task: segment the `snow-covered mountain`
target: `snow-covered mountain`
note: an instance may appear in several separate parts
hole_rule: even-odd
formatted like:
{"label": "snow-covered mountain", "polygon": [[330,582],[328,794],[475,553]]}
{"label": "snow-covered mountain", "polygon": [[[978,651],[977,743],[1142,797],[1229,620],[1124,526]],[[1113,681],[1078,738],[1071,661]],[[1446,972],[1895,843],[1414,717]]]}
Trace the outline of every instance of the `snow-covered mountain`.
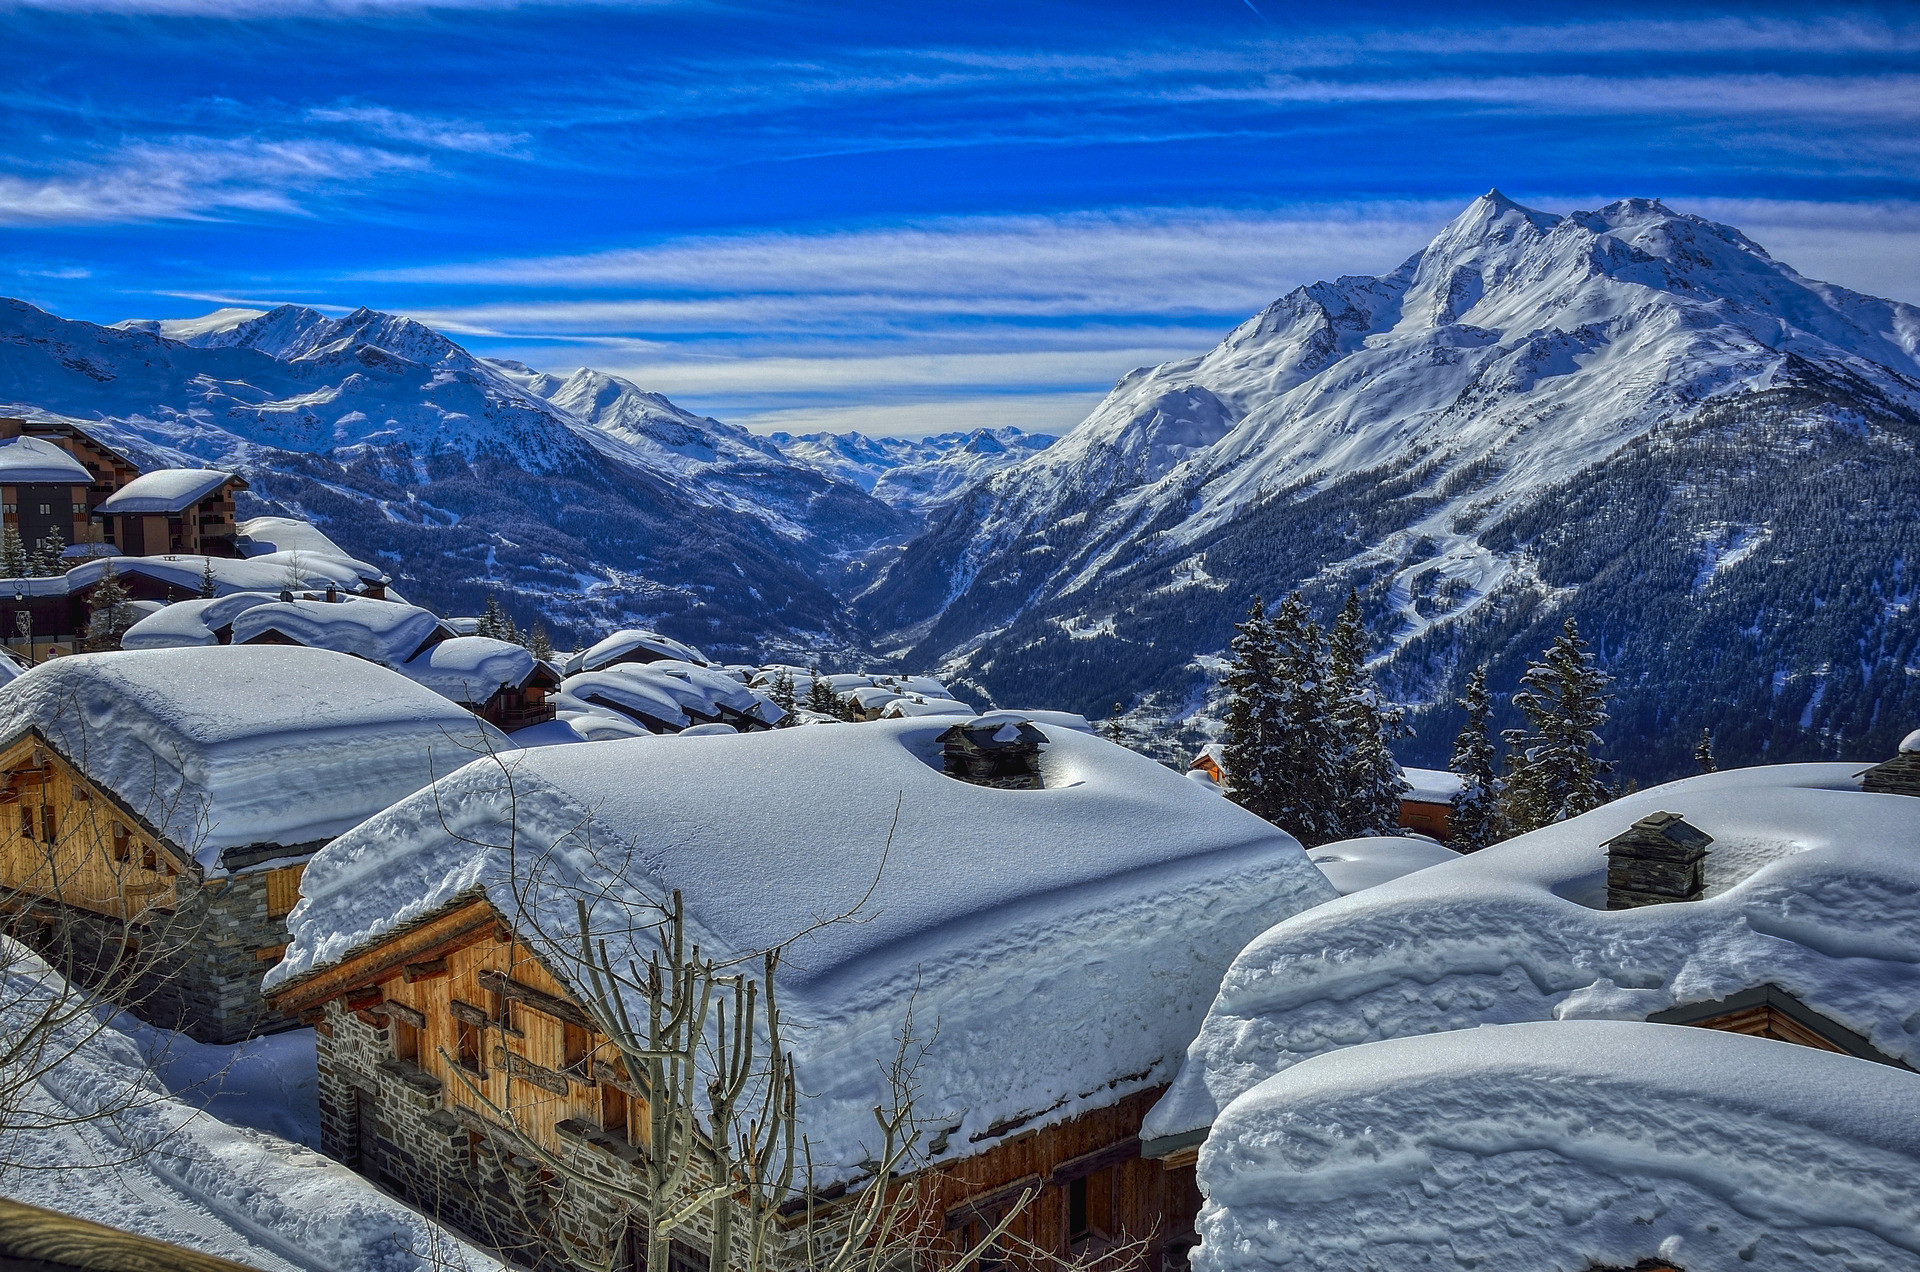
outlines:
{"label": "snow-covered mountain", "polygon": [[[1902,597],[1912,588],[1897,550],[1902,530],[1846,545],[1793,523],[1810,481],[1858,487],[1856,462],[1891,463],[1920,437],[1920,310],[1804,278],[1737,231],[1639,198],[1563,217],[1523,208],[1494,191],[1474,203],[1392,274],[1315,283],[1284,296],[1202,355],[1128,374],[1084,423],[1046,451],[991,476],[931,520],[927,532],[888,565],[859,605],[869,622],[998,695],[1097,709],[1151,685],[1157,711],[1182,718],[1206,695],[1206,668],[1250,594],[1362,587],[1392,680],[1410,699],[1445,697],[1463,660],[1513,661],[1562,612],[1604,629],[1598,597],[1655,608],[1684,596],[1697,614],[1737,596],[1782,554],[1882,570],[1857,584]],[[1820,734],[1826,650],[1773,648],[1766,630],[1755,638],[1812,716],[1785,727]],[[1637,603],[1598,585],[1657,543],[1673,579],[1639,574]],[[1720,441],[1746,453],[1716,484],[1683,477]],[[1636,505],[1648,517],[1630,540],[1593,548],[1616,510]],[[1879,487],[1859,494],[1877,518],[1896,496]],[[1831,634],[1841,650],[1875,636],[1852,628]],[[1867,724],[1872,712],[1827,725],[1829,735]],[[1650,697],[1648,728],[1672,728]],[[1629,473],[1657,495],[1621,487]]]}
{"label": "snow-covered mountain", "polygon": [[20,301],[0,301],[0,404],[79,419],[151,463],[217,464],[241,471],[253,484],[253,512],[282,511],[313,518],[356,556],[393,562],[403,590],[446,611],[474,611],[490,586],[504,585],[526,620],[541,617],[559,631],[637,622],[715,647],[755,647],[788,639],[805,647],[858,645],[829,587],[852,558],[911,523],[860,489],[781,456],[778,449],[611,378],[584,371],[565,381],[477,358],[439,333],[409,319],[363,309],[337,319],[297,305],[266,311],[227,310],[192,321],[101,326],[57,318]]}
{"label": "snow-covered mountain", "polygon": [[802,461],[842,480],[857,484],[888,505],[923,516],[981,479],[1046,449],[1058,439],[1048,435],[1027,433],[1015,426],[938,434],[920,438],[873,438],[860,433],[769,434],[769,439],[790,459]]}

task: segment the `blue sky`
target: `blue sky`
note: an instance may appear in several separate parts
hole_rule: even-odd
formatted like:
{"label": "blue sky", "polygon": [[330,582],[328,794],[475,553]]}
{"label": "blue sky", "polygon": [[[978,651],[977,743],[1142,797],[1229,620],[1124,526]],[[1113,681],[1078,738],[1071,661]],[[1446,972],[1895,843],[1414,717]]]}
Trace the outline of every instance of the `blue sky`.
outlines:
{"label": "blue sky", "polygon": [[0,0],[0,290],[79,318],[187,317],[227,303],[395,309],[434,323],[479,351],[558,370],[589,364],[625,374],[692,407],[757,427],[911,433],[1001,423],[1064,430],[1126,369],[1199,350],[1274,296],[1315,277],[1387,271],[1487,187],[1556,211],[1645,194],[1737,225],[1805,273],[1920,302],[1920,24],[1909,5],[1819,12],[1803,6],[1315,4],[1220,0],[1157,4],[460,3],[320,0]]}

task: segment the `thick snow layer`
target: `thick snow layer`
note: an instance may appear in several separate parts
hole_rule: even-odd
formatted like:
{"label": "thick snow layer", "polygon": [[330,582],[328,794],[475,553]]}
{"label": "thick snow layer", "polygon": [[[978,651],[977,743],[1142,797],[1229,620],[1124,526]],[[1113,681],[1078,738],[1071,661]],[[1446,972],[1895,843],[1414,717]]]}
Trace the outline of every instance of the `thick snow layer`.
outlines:
{"label": "thick snow layer", "polygon": [[1458,859],[1461,855],[1428,839],[1403,836],[1373,836],[1329,843],[1309,850],[1308,856],[1343,896],[1375,886],[1431,866]]}
{"label": "thick snow layer", "polygon": [[1421,802],[1448,803],[1463,789],[1464,779],[1458,774],[1449,771],[1418,768],[1403,768],[1402,774],[1411,789],[1403,795],[1404,799]]}
{"label": "thick snow layer", "polygon": [[555,695],[557,723],[564,723],[582,739],[589,741],[619,740],[654,736],[650,730],[630,717],[613,711],[580,704],[575,700],[563,709],[558,704],[566,700],[564,695]]}
{"label": "thick snow layer", "polygon": [[1078,713],[1050,710],[1003,710],[984,713],[977,718],[983,721],[1017,721],[1024,720],[1090,734],[1096,732],[1086,718]]}
{"label": "thick snow layer", "polygon": [[881,716],[886,719],[943,716],[973,717],[976,713],[972,706],[962,701],[940,698],[900,698],[886,704]]}
{"label": "thick snow layer", "polygon": [[6,588],[22,590],[33,596],[64,596],[97,583],[110,566],[121,575],[140,575],[197,595],[210,563],[217,597],[240,592],[267,592],[275,595],[288,588],[306,589],[324,589],[330,586],[350,594],[366,579],[385,577],[363,563],[297,552],[267,554],[241,559],[180,554],[144,557],[104,555],[75,566],[63,575],[0,581]]}
{"label": "thick snow layer", "polygon": [[[901,722],[549,747],[508,757],[519,822],[511,826],[501,766],[482,760],[332,843],[308,866],[286,956],[265,978],[270,989],[329,965],[402,925],[483,889],[507,915],[516,913],[505,848],[512,833],[556,969],[564,967],[578,888],[597,896],[595,930],[632,932],[629,906],[682,889],[701,946],[724,959],[792,939],[782,984],[816,1158],[837,1178],[873,1151],[880,1061],[891,1057],[909,1001],[930,1051],[919,1075],[923,1115],[954,1130],[950,1154],[976,1153],[988,1127],[1009,1119],[1060,1120],[1167,1080],[1233,952],[1273,920],[1335,896],[1289,836],[1141,755],[1071,730],[1045,727],[1044,791],[976,787],[938,771],[943,721]],[[872,889],[858,922],[817,925],[856,906]],[[536,857],[547,864],[530,880],[524,863]]]}
{"label": "thick snow layer", "polygon": [[1745,1272],[1749,1269],[1920,1269],[1920,1077],[1874,1063],[1781,1042],[1700,1029],[1621,1022],[1508,1025],[1375,1043],[1316,1058],[1268,1079],[1225,1108],[1199,1158],[1199,1180],[1205,1194],[1195,1272],[1253,1272],[1285,1267],[1333,1272],[1410,1268],[1577,1272],[1656,1259],[1695,1272]]}
{"label": "thick snow layer", "polygon": [[[1810,764],[1728,770],[1642,791],[1593,812],[1363,891],[1273,927],[1236,959],[1172,1089],[1147,1118],[1149,1137],[1176,1135],[1207,1126],[1224,1105],[1268,1076],[1315,1055],[1383,1038],[1516,1021],[1597,1017],[1638,1020],[1676,1005],[1715,1001],[1770,982],[1910,1065],[1920,1060],[1920,807],[1911,797],[1863,793],[1857,764]],[[1707,900],[1619,911],[1605,910],[1606,840],[1655,811],[1673,811],[1715,838],[1706,858]]]}
{"label": "thick snow layer", "polygon": [[217,633],[219,629],[230,626],[235,618],[250,608],[276,601],[276,595],[262,592],[236,592],[210,600],[181,601],[165,606],[136,623],[123,634],[121,644],[123,650],[148,649],[215,645],[219,643]]}
{"label": "thick snow layer", "polygon": [[677,660],[705,667],[709,660],[697,649],[654,632],[635,629],[625,629],[612,634],[568,660],[566,670],[570,673],[598,671],[637,653],[659,659]]}
{"label": "thick snow layer", "polygon": [[438,618],[428,610],[395,602],[357,597],[346,597],[334,602],[305,600],[281,601],[248,609],[233,620],[232,642],[244,645],[272,632],[301,645],[349,654],[396,668],[423,652],[423,646],[441,630]]}
{"label": "thick snow layer", "polygon": [[91,473],[64,449],[45,439],[28,436],[19,436],[0,443],[0,485],[42,484],[91,485],[94,479]]}
{"label": "thick snow layer", "polygon": [[352,562],[370,582],[388,577],[377,566],[358,561],[310,522],[288,517],[261,516],[238,522],[237,529],[245,542],[241,548],[246,555],[287,554],[297,552],[306,557],[317,556]]}
{"label": "thick snow layer", "polygon": [[[0,1191],[10,1198],[217,1255],[272,1272],[504,1272],[503,1265],[452,1236],[339,1163],[272,1134],[227,1124],[202,1111],[205,1087],[175,1097],[167,1088],[210,1057],[169,1052],[150,1062],[157,1038],[148,1030],[140,1041],[83,1016],[56,1037],[53,1054],[60,1057],[28,1092],[26,1110],[38,1125],[8,1132],[4,1149],[10,1168],[0,1168]],[[0,950],[7,972],[0,984],[0,1023],[26,1020],[62,992],[57,976],[10,940]],[[244,1059],[236,1067],[250,1072],[257,1067]]]}
{"label": "thick snow layer", "polygon": [[465,704],[483,704],[502,687],[520,688],[535,674],[538,664],[532,654],[521,646],[489,637],[461,636],[439,641],[397,667],[402,674],[453,701]]}
{"label": "thick snow layer", "polygon": [[565,696],[584,705],[599,702],[620,710],[636,712],[673,729],[686,727],[698,717],[710,721],[724,709],[765,717],[760,708],[768,701],[723,672],[680,660],[664,660],[643,664],[615,664],[600,670],[569,675],[562,684]]}
{"label": "thick snow layer", "polygon": [[42,663],[0,690],[0,738],[12,739],[35,726],[69,758],[212,871],[224,849],[258,844],[301,845],[332,837],[469,761],[488,738],[498,748],[514,749],[504,736],[461,708],[392,671],[327,650],[280,646],[233,646],[72,655]]}
{"label": "thick snow layer", "polygon": [[179,513],[233,479],[232,474],[210,469],[164,469],[143,474],[115,492],[97,508],[103,515]]}

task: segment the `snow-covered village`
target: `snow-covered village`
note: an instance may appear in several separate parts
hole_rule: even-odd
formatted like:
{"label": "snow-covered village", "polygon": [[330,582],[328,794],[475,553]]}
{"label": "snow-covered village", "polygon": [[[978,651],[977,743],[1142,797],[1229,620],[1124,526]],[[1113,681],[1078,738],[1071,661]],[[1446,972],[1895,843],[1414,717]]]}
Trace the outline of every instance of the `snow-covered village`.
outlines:
{"label": "snow-covered village", "polygon": [[0,1272],[1920,1272],[1920,173],[1910,141],[1920,29],[1901,7],[1315,6],[1270,0],[953,7],[569,0],[22,0],[0,6],[9,85],[0,175]]}

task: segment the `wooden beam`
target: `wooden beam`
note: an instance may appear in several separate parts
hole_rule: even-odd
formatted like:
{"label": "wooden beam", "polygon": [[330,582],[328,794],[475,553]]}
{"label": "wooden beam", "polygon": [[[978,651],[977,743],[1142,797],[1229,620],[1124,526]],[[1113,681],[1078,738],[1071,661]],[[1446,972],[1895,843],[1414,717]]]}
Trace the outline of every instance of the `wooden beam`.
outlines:
{"label": "wooden beam", "polygon": [[361,984],[390,978],[394,969],[413,963],[428,962],[491,937],[497,919],[489,902],[483,897],[468,899],[395,933],[328,968],[320,969],[282,987],[269,998],[276,1011],[290,1014],[337,996]]}
{"label": "wooden beam", "polygon": [[418,1029],[424,1030],[428,1024],[425,1014],[412,1007],[387,998],[376,1010],[392,1018],[400,1020]]}
{"label": "wooden beam", "polygon": [[558,1020],[590,1030],[596,1029],[592,1018],[574,1003],[514,980],[502,973],[488,969],[478,971],[478,981],[482,988],[498,993],[503,997]]}
{"label": "wooden beam", "polygon": [[448,958],[443,956],[432,960],[410,963],[405,966],[404,979],[409,984],[450,974]]}
{"label": "wooden beam", "polygon": [[246,1265],[82,1219],[0,1198],[0,1265],[43,1272],[255,1272]]}

